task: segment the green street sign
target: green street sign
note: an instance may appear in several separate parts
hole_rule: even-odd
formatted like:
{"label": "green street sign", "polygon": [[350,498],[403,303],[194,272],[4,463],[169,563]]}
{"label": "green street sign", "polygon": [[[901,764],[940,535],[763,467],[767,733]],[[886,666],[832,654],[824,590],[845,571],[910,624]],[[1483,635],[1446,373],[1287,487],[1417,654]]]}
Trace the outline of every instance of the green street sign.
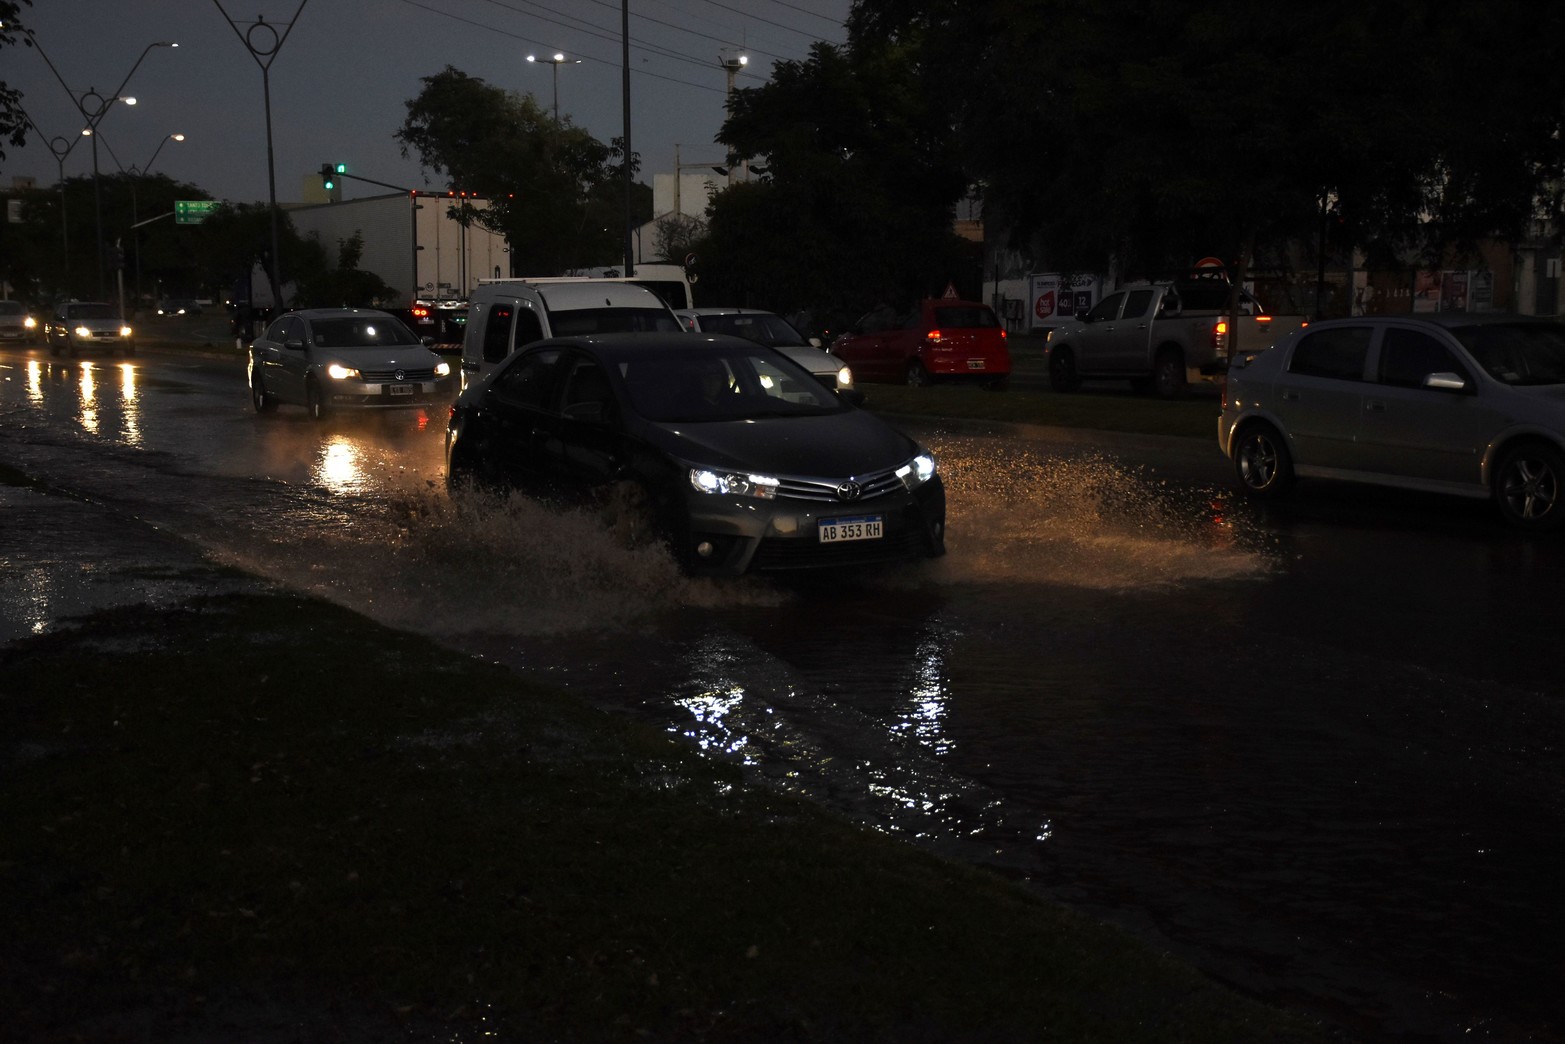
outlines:
{"label": "green street sign", "polygon": [[215,201],[199,201],[175,201],[175,218],[176,224],[199,224],[220,205]]}

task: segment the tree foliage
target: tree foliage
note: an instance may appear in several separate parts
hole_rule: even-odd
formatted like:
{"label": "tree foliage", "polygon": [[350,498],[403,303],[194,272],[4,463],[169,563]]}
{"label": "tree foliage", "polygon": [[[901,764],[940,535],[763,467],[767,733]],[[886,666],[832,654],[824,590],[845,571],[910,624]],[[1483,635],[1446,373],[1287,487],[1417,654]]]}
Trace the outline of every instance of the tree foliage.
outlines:
{"label": "tree foliage", "polygon": [[622,150],[603,144],[565,118],[557,123],[532,97],[517,95],[448,66],[438,74],[423,78],[420,96],[407,102],[407,117],[395,136],[402,144],[404,156],[415,152],[424,168],[446,175],[454,190],[473,192],[491,201],[490,210],[474,212],[476,220],[507,237],[513,252],[513,266],[520,274],[551,275],[569,268],[610,263],[623,256]]}
{"label": "tree foliage", "polygon": [[[24,147],[28,120],[21,103],[22,93],[0,78],[0,143],[8,142],[15,147]],[[21,44],[31,46],[27,31],[20,18],[22,4],[31,6],[31,0],[0,0],[0,51]],[[7,157],[4,148],[0,146],[0,161]]]}
{"label": "tree foliage", "polygon": [[1208,0],[1200,4],[1104,0],[1089,6],[1050,0],[857,0],[849,23],[851,47],[899,45],[914,52],[921,77],[943,86],[936,118],[958,127],[971,176],[984,187],[986,214],[1051,267],[1105,271],[1111,257],[1126,275],[1155,275],[1209,253],[1236,259],[1277,254],[1288,242],[1314,242],[1326,217],[1338,244],[1389,256],[1417,247],[1431,253],[1493,234],[1518,234],[1535,211],[1536,197],[1561,172],[1560,129],[1565,67],[1550,55],[1565,20],[1558,7],[1506,0],[1482,6],[1430,5],[1420,0],[1328,0],[1303,7],[1271,0]]}
{"label": "tree foliage", "polygon": [[949,281],[977,292],[977,269],[952,233],[953,208],[968,188],[949,125],[929,118],[933,108],[918,76],[913,52],[901,47],[847,49],[818,43],[804,62],[779,62],[768,85],[736,91],[719,140],[766,171],[761,180],[735,185],[717,194],[710,209],[710,234],[701,251],[705,298],[733,304],[757,303],[785,312],[805,307],[856,314],[881,301],[903,302],[942,290]]}

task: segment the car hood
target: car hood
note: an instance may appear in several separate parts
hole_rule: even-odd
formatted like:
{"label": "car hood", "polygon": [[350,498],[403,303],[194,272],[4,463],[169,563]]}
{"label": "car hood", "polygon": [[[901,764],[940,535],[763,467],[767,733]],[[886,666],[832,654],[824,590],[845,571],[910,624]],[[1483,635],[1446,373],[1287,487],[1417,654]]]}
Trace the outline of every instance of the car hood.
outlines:
{"label": "car hood", "polygon": [[803,477],[844,478],[869,474],[901,466],[921,451],[917,443],[875,416],[854,408],[839,413],[820,416],[784,417],[741,421],[646,423],[643,438],[671,456],[690,464]]}
{"label": "car hood", "polygon": [[777,345],[775,349],[814,374],[835,374],[846,364],[825,350],[807,345]]}

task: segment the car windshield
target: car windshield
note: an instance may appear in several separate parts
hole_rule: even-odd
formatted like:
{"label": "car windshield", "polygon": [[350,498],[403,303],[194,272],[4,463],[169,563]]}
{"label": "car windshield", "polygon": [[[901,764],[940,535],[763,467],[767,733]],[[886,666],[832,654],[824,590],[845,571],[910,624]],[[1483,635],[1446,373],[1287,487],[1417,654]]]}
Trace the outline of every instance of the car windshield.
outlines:
{"label": "car windshield", "polygon": [[556,310],[550,312],[550,322],[553,335],[559,337],[614,333],[653,332],[675,332],[681,329],[674,317],[667,310],[652,308],[590,308],[592,309]]}
{"label": "car windshield", "polygon": [[25,309],[20,302],[10,301],[0,301],[0,315],[7,315],[12,316],[24,314]]}
{"label": "car windshield", "polygon": [[964,305],[966,306],[936,306],[934,310],[936,324],[939,328],[960,329],[985,328],[994,328],[999,326],[998,320],[990,308],[983,306]]}
{"label": "car windshield", "polygon": [[1498,380],[1511,385],[1537,385],[1565,383],[1565,324],[1541,323],[1487,324],[1453,329],[1452,333],[1485,371]]}
{"label": "car windshield", "polygon": [[808,346],[804,340],[792,326],[778,316],[769,314],[719,314],[702,316],[700,320],[701,329],[705,332],[730,334],[771,347],[791,347]]}
{"label": "car windshield", "polygon": [[74,320],[112,320],[116,318],[113,307],[105,303],[83,303],[67,305],[66,318]]}
{"label": "car windshield", "polygon": [[318,347],[345,348],[397,345],[416,345],[421,343],[403,323],[391,316],[357,316],[331,319],[318,319],[311,322],[311,333],[314,345]]}
{"label": "car windshield", "polygon": [[687,349],[640,353],[618,364],[636,413],[652,421],[726,421],[835,413],[847,408],[832,392],[824,388],[807,371],[768,349],[757,347],[753,349],[703,346],[692,351]]}

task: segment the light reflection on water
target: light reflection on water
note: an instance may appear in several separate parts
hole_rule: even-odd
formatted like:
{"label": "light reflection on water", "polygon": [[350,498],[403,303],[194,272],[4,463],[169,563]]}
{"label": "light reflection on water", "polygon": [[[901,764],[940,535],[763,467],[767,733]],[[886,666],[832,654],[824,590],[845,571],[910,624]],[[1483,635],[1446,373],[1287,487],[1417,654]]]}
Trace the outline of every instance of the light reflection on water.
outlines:
{"label": "light reflection on water", "polygon": [[81,374],[79,383],[81,406],[79,417],[82,427],[90,433],[97,434],[99,427],[99,421],[96,403],[96,383],[94,377],[94,365],[90,362],[82,362],[81,367]]}

